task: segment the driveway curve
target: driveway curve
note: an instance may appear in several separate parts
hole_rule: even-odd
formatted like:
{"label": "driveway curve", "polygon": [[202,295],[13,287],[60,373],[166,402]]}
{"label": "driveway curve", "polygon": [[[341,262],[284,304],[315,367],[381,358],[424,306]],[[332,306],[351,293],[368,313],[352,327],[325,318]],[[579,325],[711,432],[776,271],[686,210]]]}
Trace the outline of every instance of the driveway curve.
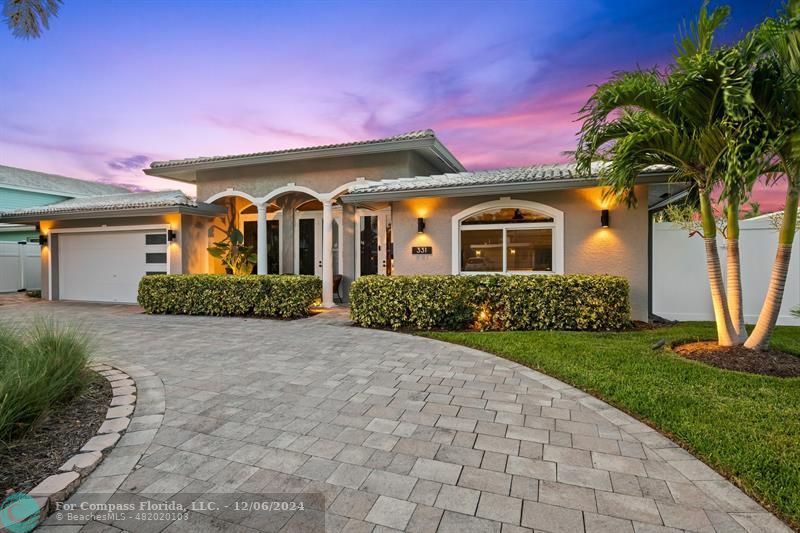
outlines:
{"label": "driveway curve", "polygon": [[[484,352],[408,335],[350,327],[336,314],[289,322],[251,319],[144,315],[134,306],[42,302],[35,304],[12,298],[0,306],[0,321],[28,321],[32,315],[47,315],[81,324],[95,334],[99,358],[133,370],[145,384],[129,431],[99,469],[92,473],[79,491],[100,500],[158,494],[162,500],[173,495],[223,492],[324,493],[326,531],[493,532],[546,532],[789,531],[784,524],[711,469],[659,433],[609,405],[558,380]],[[284,518],[243,520],[195,513],[190,522],[88,523],[83,531],[315,531],[310,525]]]}

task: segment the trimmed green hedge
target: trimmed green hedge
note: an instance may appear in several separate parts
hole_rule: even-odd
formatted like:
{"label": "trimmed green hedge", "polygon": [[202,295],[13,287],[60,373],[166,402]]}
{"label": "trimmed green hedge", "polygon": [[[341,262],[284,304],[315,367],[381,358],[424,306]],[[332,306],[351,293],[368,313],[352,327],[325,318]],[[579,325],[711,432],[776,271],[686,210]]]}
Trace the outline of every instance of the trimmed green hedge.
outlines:
{"label": "trimmed green hedge", "polygon": [[309,308],[321,298],[321,279],[315,276],[295,275],[257,275],[239,276],[208,274],[184,275],[148,275],[141,279],[138,291],[138,302],[148,313],[226,316],[248,316],[290,318],[298,318],[309,315]]}
{"label": "trimmed green hedge", "polygon": [[630,324],[629,284],[625,278],[613,276],[565,275],[529,275],[521,276],[481,275],[467,276],[447,275],[425,276],[364,276],[355,281],[350,288],[351,318],[356,324],[366,327],[382,328],[441,329],[457,330],[472,327],[489,330],[619,330]]}

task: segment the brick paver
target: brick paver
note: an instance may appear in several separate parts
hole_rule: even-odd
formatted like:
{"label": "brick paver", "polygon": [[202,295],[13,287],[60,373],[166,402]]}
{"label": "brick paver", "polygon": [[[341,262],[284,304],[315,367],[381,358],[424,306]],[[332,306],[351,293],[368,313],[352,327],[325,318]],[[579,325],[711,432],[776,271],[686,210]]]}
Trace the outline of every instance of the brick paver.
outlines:
{"label": "brick paver", "polygon": [[[117,498],[144,496],[162,500],[177,492],[322,492],[325,496],[327,531],[538,531],[789,531],[782,523],[728,482],[654,430],[588,394],[528,368],[479,351],[397,333],[360,329],[343,325],[340,314],[288,322],[253,319],[142,315],[137,307],[43,302],[33,306],[18,298],[0,306],[0,320],[29,320],[31,314],[45,313],[84,325],[96,335],[99,357],[115,362],[138,365],[155,373],[164,384],[166,414],[135,410],[125,441],[135,458],[142,454],[132,474],[118,475],[130,461],[121,456],[93,473],[81,489],[112,493]],[[241,523],[236,531],[293,529],[299,517],[276,517],[274,524]],[[191,521],[193,531],[218,531],[207,516]],[[120,531],[112,525],[102,531]]]}

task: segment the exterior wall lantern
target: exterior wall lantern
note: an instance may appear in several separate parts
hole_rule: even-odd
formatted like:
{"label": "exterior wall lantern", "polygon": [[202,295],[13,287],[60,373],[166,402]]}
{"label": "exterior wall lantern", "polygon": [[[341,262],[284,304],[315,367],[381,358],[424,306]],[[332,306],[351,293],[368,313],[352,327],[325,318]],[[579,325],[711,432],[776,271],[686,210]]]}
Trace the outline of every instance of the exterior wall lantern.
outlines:
{"label": "exterior wall lantern", "polygon": [[167,232],[167,239],[170,243],[171,242],[175,241],[177,237],[177,233],[174,230],[170,229]]}
{"label": "exterior wall lantern", "polygon": [[424,233],[425,225],[426,227],[425,223],[424,218],[420,217],[417,220],[417,233],[421,234]]}
{"label": "exterior wall lantern", "polygon": [[46,246],[48,243],[48,236],[45,234],[40,234],[39,237],[38,241],[40,246]]}
{"label": "exterior wall lantern", "polygon": [[601,227],[606,228],[608,228],[610,224],[610,219],[609,210],[604,208],[601,212]]}

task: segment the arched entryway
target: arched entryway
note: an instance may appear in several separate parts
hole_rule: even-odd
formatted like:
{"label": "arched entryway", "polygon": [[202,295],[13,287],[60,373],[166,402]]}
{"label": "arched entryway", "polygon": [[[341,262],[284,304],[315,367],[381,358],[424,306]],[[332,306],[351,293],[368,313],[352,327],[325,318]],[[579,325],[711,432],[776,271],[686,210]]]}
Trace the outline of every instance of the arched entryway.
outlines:
{"label": "arched entryway", "polygon": [[262,197],[255,197],[247,193],[231,189],[217,193],[208,199],[208,203],[234,202],[237,209],[235,215],[248,244],[255,239],[258,259],[256,273],[261,274],[304,274],[321,276],[323,283],[322,302],[325,307],[334,306],[334,278],[343,275],[343,239],[344,215],[343,208],[335,203],[337,198],[355,184],[365,181],[355,180],[339,186],[329,192],[319,192],[307,187],[291,183],[277,188]]}
{"label": "arched entryway", "polygon": [[[226,208],[226,213],[212,220],[208,235],[208,246],[212,247],[217,243],[229,243],[238,237],[234,235],[234,231],[245,232],[244,220],[250,215],[255,221],[255,216],[248,214],[256,209],[256,199],[243,193],[231,192],[231,193],[218,195],[208,202]],[[209,253],[208,264],[208,273],[221,273],[232,272],[232,267],[220,258],[215,257]],[[255,253],[257,243],[254,238],[239,244],[250,247]],[[251,273],[257,272],[254,264],[250,263]]]}

